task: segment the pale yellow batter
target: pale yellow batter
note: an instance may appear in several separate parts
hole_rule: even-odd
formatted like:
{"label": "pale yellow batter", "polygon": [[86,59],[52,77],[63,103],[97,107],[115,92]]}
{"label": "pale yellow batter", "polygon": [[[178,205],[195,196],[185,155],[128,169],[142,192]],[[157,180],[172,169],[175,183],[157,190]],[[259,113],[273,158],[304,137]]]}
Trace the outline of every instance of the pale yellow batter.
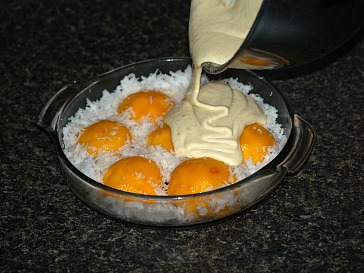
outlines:
{"label": "pale yellow batter", "polygon": [[263,125],[266,121],[266,116],[251,97],[243,95],[240,91],[234,90],[227,84],[220,82],[213,82],[200,86],[202,70],[201,63],[208,62],[223,63],[230,59],[242,43],[255,19],[263,0],[192,0],[189,33],[191,55],[194,65],[192,80],[186,99],[168,114],[165,121],[171,128],[173,145],[176,153],[188,157],[209,157],[226,162],[231,165],[238,165],[243,161],[239,141],[239,137],[245,126],[255,122]]}

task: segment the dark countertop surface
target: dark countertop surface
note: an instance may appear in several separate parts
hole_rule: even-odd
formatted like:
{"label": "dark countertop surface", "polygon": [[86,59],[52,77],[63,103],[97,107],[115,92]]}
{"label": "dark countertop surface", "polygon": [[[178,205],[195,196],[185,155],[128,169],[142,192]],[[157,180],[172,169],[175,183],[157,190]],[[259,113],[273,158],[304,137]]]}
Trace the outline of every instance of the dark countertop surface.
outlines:
{"label": "dark countertop surface", "polygon": [[329,60],[305,70],[265,75],[286,95],[296,113],[312,124],[317,134],[315,146],[310,158],[299,173],[285,179],[281,185],[271,196],[254,208],[231,219],[211,226],[180,230],[144,228],[125,224],[111,220],[90,209],[71,193],[60,171],[54,148],[49,138],[35,126],[37,117],[46,102],[64,85],[74,80],[89,78],[125,64],[152,58],[189,55],[187,37],[189,9],[189,1],[123,1],[109,0],[71,1],[20,0],[0,2],[0,171],[1,175],[0,272],[7,272],[243,272],[364,272],[363,152],[364,40],[357,38],[354,46],[347,46]]}

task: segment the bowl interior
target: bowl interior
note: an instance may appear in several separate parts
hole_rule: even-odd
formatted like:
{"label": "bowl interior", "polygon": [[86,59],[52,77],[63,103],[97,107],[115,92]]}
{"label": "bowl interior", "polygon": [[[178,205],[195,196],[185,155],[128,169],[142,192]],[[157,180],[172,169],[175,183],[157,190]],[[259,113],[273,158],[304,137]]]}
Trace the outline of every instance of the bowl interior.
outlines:
{"label": "bowl interior", "polygon": [[[124,77],[132,73],[138,77],[147,76],[155,71],[159,71],[165,75],[172,71],[185,70],[191,63],[191,58],[169,58],[167,59],[159,59],[141,62],[122,67],[116,69],[101,75],[85,88],[81,90],[77,90],[77,94],[74,97],[63,109],[59,121],[57,131],[59,143],[62,148],[63,146],[62,140],[63,138],[62,128],[69,122],[69,118],[73,116],[79,109],[85,107],[88,99],[92,101],[100,99],[104,90],[108,90],[110,92],[114,91]],[[241,82],[245,84],[251,84],[254,88],[249,92],[259,94],[264,100],[264,102],[269,104],[277,109],[279,114],[277,120],[282,126],[284,132],[288,140],[291,133],[292,127],[292,119],[293,115],[283,95],[273,86],[268,82],[254,73],[249,71],[232,69],[229,69],[218,75],[207,75],[211,79],[236,78]],[[279,154],[287,152],[285,148]]]}

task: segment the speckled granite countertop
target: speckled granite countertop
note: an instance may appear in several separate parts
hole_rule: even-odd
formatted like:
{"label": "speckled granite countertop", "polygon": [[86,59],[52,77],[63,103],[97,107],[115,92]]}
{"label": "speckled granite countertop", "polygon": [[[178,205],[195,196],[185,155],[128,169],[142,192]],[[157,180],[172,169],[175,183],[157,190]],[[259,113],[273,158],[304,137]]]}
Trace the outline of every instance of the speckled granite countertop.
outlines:
{"label": "speckled granite countertop", "polygon": [[363,152],[364,40],[359,38],[354,47],[347,48],[325,65],[309,70],[266,75],[286,95],[295,111],[312,124],[317,134],[316,144],[309,160],[300,173],[286,179],[270,197],[249,211],[229,220],[212,226],[183,230],[159,230],[126,225],[106,218],[90,209],[72,194],[61,174],[55,152],[49,138],[36,128],[36,120],[41,109],[57,90],[70,81],[89,78],[117,67],[137,61],[160,57],[189,55],[187,40],[189,1],[123,1],[109,0],[71,1],[20,0],[0,2],[0,169],[1,177],[0,272],[195,272],[364,272]]}

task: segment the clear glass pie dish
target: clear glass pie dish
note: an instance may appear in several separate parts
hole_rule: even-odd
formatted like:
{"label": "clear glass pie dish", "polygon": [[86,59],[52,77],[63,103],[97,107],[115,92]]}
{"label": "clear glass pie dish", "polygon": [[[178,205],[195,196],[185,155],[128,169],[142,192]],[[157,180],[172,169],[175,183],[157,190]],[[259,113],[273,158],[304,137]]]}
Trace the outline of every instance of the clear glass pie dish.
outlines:
{"label": "clear glass pie dish", "polygon": [[292,112],[284,97],[277,89],[264,79],[249,71],[228,69],[219,75],[211,75],[212,78],[228,78],[233,77],[242,82],[249,82],[253,87],[252,93],[256,92],[263,98],[265,102],[277,108],[279,116],[277,122],[281,124],[288,139],[286,144],[276,157],[267,165],[247,178],[229,186],[215,190],[198,194],[178,196],[154,196],[130,193],[111,188],[90,178],[78,170],[67,158],[63,150],[63,128],[79,108],[85,108],[87,100],[96,100],[100,98],[104,90],[113,91],[119,84],[121,79],[132,73],[139,77],[146,76],[158,70],[162,73],[167,74],[171,71],[184,70],[191,62],[190,58],[164,58],[135,63],[121,67],[101,75],[91,80],[69,84],[61,89],[50,99],[41,112],[37,123],[38,127],[45,131],[54,143],[62,172],[71,190],[86,204],[95,210],[114,219],[130,223],[148,226],[169,227],[184,227],[214,222],[242,212],[265,198],[277,187],[287,174],[294,174],[299,171],[311,152],[314,140],[314,132],[310,125],[300,117]]}

